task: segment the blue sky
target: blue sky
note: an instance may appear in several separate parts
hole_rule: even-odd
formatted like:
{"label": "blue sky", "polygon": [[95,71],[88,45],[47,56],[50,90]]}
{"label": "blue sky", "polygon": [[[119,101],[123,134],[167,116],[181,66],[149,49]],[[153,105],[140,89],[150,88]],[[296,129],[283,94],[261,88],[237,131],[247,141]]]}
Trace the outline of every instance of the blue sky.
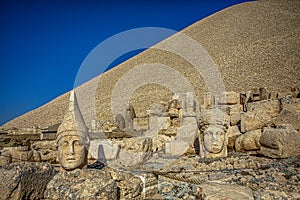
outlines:
{"label": "blue sky", "polygon": [[[188,1],[180,1],[172,0],[160,1],[156,0],[152,1],[65,1],[54,0],[34,1],[7,1],[0,1],[0,72],[1,76],[0,119],[0,125],[16,117],[42,105],[62,94],[72,89],[77,72],[85,58],[99,43],[116,34],[130,29],[142,27],[159,27],[171,29],[178,31],[207,16],[232,5],[243,2],[242,0]],[[134,51],[118,59],[109,66],[112,67],[141,51]]]}

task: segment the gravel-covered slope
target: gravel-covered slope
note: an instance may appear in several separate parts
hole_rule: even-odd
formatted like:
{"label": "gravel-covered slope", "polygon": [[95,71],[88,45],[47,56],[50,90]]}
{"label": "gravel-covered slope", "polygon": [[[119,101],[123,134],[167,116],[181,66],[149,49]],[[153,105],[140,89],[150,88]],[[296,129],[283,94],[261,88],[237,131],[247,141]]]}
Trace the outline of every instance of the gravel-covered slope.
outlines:
{"label": "gravel-covered slope", "polygon": [[[291,88],[300,86],[300,1],[267,0],[263,1],[248,2],[236,5],[223,10],[195,23],[180,32],[198,42],[209,54],[213,59],[221,75],[226,90],[242,91],[265,86],[270,91],[283,92]],[[170,52],[159,49],[149,49],[119,65],[101,76],[81,86],[78,90],[78,97],[81,102],[92,102],[91,106],[83,103],[83,112],[88,125],[91,119],[95,118],[103,120],[112,119],[111,106],[112,94],[119,79],[135,66],[147,63],[157,63],[173,68],[182,75],[191,83],[199,101],[201,101],[201,94],[208,89],[206,84],[195,68],[186,60],[180,56]],[[64,94],[45,105],[21,116],[5,124],[1,128],[18,127],[30,127],[34,125],[45,127],[61,122],[67,104],[68,94]],[[139,116],[143,116],[153,103],[171,99],[172,91],[168,88],[155,84],[148,84],[140,87],[131,95],[131,102]],[[182,41],[178,41],[175,35],[158,44],[158,46],[171,45],[181,48]],[[158,78],[168,80],[168,74],[163,74]],[[125,95],[127,91],[122,91]]]}

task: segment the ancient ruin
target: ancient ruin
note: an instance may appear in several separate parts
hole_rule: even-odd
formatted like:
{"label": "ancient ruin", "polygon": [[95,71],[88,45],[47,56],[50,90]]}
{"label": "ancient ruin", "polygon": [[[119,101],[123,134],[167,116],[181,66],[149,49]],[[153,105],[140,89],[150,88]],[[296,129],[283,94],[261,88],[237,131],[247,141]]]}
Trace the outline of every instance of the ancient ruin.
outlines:
{"label": "ancient ruin", "polygon": [[[95,115],[86,115],[91,111],[79,102],[91,93],[89,82],[61,96],[40,108],[21,116],[2,126],[0,132],[0,199],[204,199],[254,199],[258,200],[275,199],[300,199],[300,129],[299,34],[299,12],[300,4],[296,1],[270,1],[249,2],[230,7],[181,31],[202,44],[215,61],[224,83],[224,88],[218,85],[219,92],[211,91],[197,71],[192,69],[191,64],[169,52],[156,49],[149,49],[134,58],[107,72],[94,80],[99,82],[95,90]],[[163,63],[183,74],[191,84],[193,90],[183,90],[180,84],[176,92],[157,84],[142,85],[132,94],[132,98],[119,104],[125,112],[112,113],[112,90],[118,80],[134,66],[145,62]],[[156,46],[180,48],[182,44],[176,40],[176,34]],[[184,52],[193,55],[188,47]],[[288,49],[288,53],[282,53],[280,49]]]}
{"label": "ancient ruin", "polygon": [[58,128],[56,139],[56,143],[58,150],[58,159],[62,167],[66,170],[73,170],[79,168],[81,169],[87,165],[87,156],[90,140],[88,133],[88,130],[82,117],[81,112],[77,104],[76,96],[74,91],[72,91],[70,97],[70,101],[69,108],[66,114],[62,123]]}

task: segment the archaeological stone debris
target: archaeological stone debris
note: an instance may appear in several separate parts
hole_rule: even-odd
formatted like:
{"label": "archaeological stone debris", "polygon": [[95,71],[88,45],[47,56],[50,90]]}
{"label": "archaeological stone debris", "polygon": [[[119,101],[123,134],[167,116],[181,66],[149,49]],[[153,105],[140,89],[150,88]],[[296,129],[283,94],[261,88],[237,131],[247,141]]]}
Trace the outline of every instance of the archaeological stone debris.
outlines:
{"label": "archaeological stone debris", "polygon": [[[203,95],[203,102],[200,106],[193,93],[184,93],[174,94],[172,99],[165,103],[161,102],[151,107],[147,116],[130,115],[133,127],[127,128],[124,117],[117,116],[113,121],[102,122],[95,120],[92,129],[88,129],[83,118],[77,102],[75,91],[71,92],[69,105],[63,121],[56,129],[56,137],[48,137],[45,131],[45,138],[40,138],[40,134],[22,142],[18,136],[11,138],[6,135],[2,135],[1,142],[1,174],[3,199],[10,199],[15,197],[26,198],[63,199],[67,198],[96,199],[168,199],[173,198],[194,199],[219,199],[225,197],[229,199],[272,199],[281,198],[294,199],[299,198],[299,192],[300,135],[297,122],[284,113],[290,112],[294,116],[299,117],[300,100],[294,96],[271,97],[266,90],[258,89],[265,92],[261,100],[258,94],[244,102],[243,92],[224,92],[215,96],[208,92]],[[32,192],[30,188],[23,186],[34,177],[37,182],[41,181],[40,191]],[[37,174],[27,174],[30,167],[37,168]],[[13,184],[19,184],[22,191],[11,188]],[[20,182],[8,182],[3,180],[15,180],[14,177],[19,177]],[[46,179],[40,180],[43,173],[47,173]],[[10,170],[20,170],[16,175]],[[135,108],[131,107],[130,112]],[[136,125],[141,122],[141,126]],[[42,166],[42,171],[38,172]]]}
{"label": "archaeological stone debris", "polygon": [[[186,55],[195,55],[193,48],[180,48],[186,45],[184,41],[178,40],[180,34],[176,34],[154,46],[159,48],[149,48],[135,57],[106,72],[102,75],[38,108],[23,115],[5,124],[0,127],[0,200],[19,199],[107,199],[111,200],[169,199],[192,199],[207,200],[222,199],[239,200],[243,199],[256,200],[293,200],[300,199],[300,77],[299,37],[300,1],[270,0],[246,2],[221,11],[192,25],[181,32],[199,43],[212,58],[224,85],[214,85],[217,90],[213,91],[209,81],[215,82],[216,74],[207,71],[207,63],[203,63],[203,71],[195,69],[194,64],[171,51],[163,51],[169,48],[180,50]],[[169,74],[161,74],[160,81],[169,80],[168,85],[175,87],[171,89],[156,83],[148,83],[136,88],[129,100],[113,99],[115,86],[124,74],[145,63],[160,63],[181,74],[191,85],[187,88],[172,79],[166,79]],[[120,111],[113,113],[113,100],[117,100]],[[129,90],[124,89],[119,96],[129,94]],[[214,79],[207,81],[207,75]],[[94,105],[85,105],[91,101]],[[96,99],[89,99],[90,94]]]}

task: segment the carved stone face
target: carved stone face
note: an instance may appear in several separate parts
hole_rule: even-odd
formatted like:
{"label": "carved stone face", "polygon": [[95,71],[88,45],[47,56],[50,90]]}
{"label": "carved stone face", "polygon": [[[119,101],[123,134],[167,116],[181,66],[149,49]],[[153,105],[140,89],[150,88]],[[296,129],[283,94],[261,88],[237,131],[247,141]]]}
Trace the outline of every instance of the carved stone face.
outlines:
{"label": "carved stone face", "polygon": [[221,152],[223,150],[225,141],[225,133],[223,129],[212,125],[203,131],[203,144],[206,151],[210,153],[217,154]]}
{"label": "carved stone face", "polygon": [[77,168],[81,168],[85,166],[87,162],[87,150],[81,140],[80,137],[75,135],[70,132],[70,135],[64,136],[58,141],[58,158],[61,165],[65,170],[73,170]]}

